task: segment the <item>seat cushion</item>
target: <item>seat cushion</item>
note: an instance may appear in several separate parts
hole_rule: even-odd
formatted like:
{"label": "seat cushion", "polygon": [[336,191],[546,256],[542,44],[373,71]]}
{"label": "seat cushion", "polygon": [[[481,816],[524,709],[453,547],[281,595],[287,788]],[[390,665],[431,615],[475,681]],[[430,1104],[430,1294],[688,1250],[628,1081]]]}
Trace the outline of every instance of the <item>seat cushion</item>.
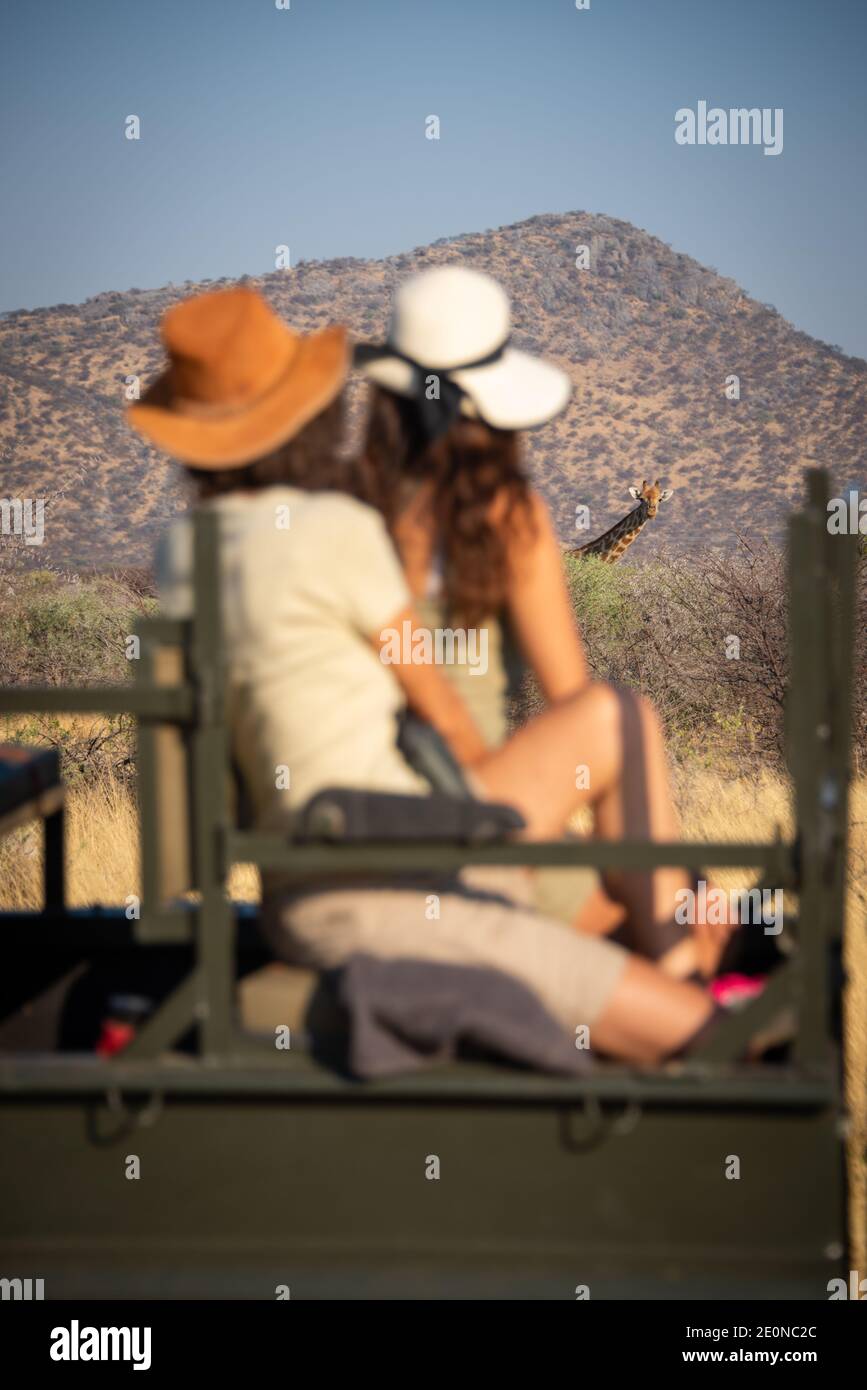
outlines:
{"label": "seat cushion", "polygon": [[32,802],[37,802],[44,793],[60,786],[59,756],[56,749],[40,749],[12,743],[0,743],[0,818]]}
{"label": "seat cushion", "polygon": [[242,1026],[250,1032],[273,1034],[278,1026],[288,1026],[292,1035],[306,1032],[306,1017],[309,1004],[320,978],[316,971],[287,965],[280,962],[272,962],[243,977],[238,984],[239,1003]]}

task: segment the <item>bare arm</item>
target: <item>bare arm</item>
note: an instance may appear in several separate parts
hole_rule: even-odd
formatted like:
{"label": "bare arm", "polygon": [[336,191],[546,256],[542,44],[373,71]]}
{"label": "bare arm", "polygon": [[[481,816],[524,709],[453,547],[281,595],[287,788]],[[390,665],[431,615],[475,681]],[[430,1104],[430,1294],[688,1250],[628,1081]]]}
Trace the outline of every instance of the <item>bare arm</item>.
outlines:
{"label": "bare arm", "polygon": [[390,667],[403,691],[410,709],[436,729],[446,742],[461,766],[470,766],[486,753],[485,742],[460,696],[445,675],[433,663],[414,663],[406,658],[410,653],[395,650],[395,645],[384,638],[385,630],[402,634],[405,621],[411,624],[410,631],[414,632],[422,626],[414,609],[409,606],[388,623],[383,632],[371,638],[375,648]]}
{"label": "bare arm", "polygon": [[525,661],[535,675],[546,702],[555,703],[584,689],[590,681],[585,653],[575,620],[563,568],[562,554],[547,507],[539,495],[531,495],[533,531],[528,533],[524,526],[508,540],[509,566],[507,605],[515,637]]}

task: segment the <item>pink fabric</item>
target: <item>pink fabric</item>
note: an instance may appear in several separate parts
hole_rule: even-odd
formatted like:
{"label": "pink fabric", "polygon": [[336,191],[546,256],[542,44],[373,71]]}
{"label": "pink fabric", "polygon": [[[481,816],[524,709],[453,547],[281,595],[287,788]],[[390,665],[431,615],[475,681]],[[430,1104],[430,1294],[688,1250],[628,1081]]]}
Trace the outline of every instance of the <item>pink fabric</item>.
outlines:
{"label": "pink fabric", "polygon": [[709,991],[716,1002],[725,1007],[744,1003],[762,993],[766,980],[762,977],[751,977],[733,972],[718,977],[710,983]]}

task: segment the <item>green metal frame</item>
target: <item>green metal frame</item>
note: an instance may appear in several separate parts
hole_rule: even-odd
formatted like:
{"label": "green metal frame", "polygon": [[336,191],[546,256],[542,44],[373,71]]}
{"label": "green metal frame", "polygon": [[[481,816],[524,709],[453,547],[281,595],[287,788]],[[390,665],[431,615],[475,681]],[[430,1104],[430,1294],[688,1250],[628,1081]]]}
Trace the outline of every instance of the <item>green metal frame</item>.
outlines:
{"label": "green metal frame", "polygon": [[[137,626],[141,650],[136,682],[121,689],[12,688],[0,691],[0,712],[68,711],[129,712],[138,718],[143,902],[139,920],[121,925],[109,910],[69,911],[63,905],[62,812],[48,822],[45,912],[0,914],[0,931],[9,950],[34,948],[45,939],[96,951],[132,941],[139,947],[191,944],[194,958],[186,979],[141,1030],[123,1058],[98,1064],[108,1086],[113,1078],[150,1084],[159,1057],[193,1023],[199,1028],[199,1068],[233,1070],[244,1061],[286,1066],[238,1027],[235,1010],[236,914],[224,890],[230,866],[241,861],[299,876],[324,872],[335,879],[358,870],[452,870],[467,864],[586,865],[642,869],[665,865],[760,868],[766,884],[798,892],[797,949],[761,997],[728,1021],[692,1059],[669,1070],[663,1082],[613,1067],[580,1088],[618,1098],[660,1083],[667,1094],[691,1094],[690,1080],[700,1082],[704,1099],[730,1096],[734,1077],[742,1074],[738,1092],[746,1100],[758,1081],[755,1068],[740,1074],[735,1061],[753,1030],[786,1003],[795,1007],[798,1023],[792,1063],[773,1071],[780,1095],[816,1099],[818,1082],[828,1100],[837,1095],[838,1071],[830,1038],[828,944],[840,936],[844,904],[855,539],[830,536],[826,523],[829,480],[825,470],[809,470],[807,505],[790,521],[791,677],[787,716],[788,760],[795,787],[796,833],[792,841],[723,844],[620,842],[501,843],[482,846],[392,843],[304,846],[277,835],[238,829],[233,825],[228,793],[229,748],[225,714],[225,661],[220,620],[216,521],[204,510],[195,516],[195,612],[191,620],[146,619]],[[193,877],[199,901],[181,906],[156,901],[159,873],[152,741],[157,724],[174,724],[183,731],[188,759]],[[12,1058],[0,1066],[0,1090],[37,1087],[50,1062]],[[153,653],[167,643],[184,651],[184,679],[174,688],[153,683]],[[64,1088],[92,1088],[97,1078],[90,1062],[81,1073],[66,1069]],[[187,1085],[175,1067],[162,1066],[160,1090]]]}
{"label": "green metal frame", "polygon": [[[215,523],[206,513],[196,518],[194,619],[185,623],[153,618],[140,624],[141,652],[134,684],[119,690],[0,690],[0,711],[128,711],[138,718],[143,903],[140,919],[128,921],[121,908],[69,910],[63,900],[61,815],[48,824],[45,910],[0,914],[2,957],[61,961],[170,954],[188,968],[180,984],[123,1053],[109,1061],[86,1054],[0,1053],[0,1187],[9,1197],[0,1226],[1,1272],[45,1274],[53,1297],[272,1297],[276,1283],[292,1282],[292,1296],[574,1296],[575,1283],[592,1280],[593,1297],[824,1298],[827,1278],[847,1272],[841,1068],[831,1017],[830,950],[842,935],[850,746],[849,721],[856,539],[828,535],[826,473],[809,473],[807,505],[790,523],[791,675],[787,714],[787,755],[795,790],[796,834],[767,844],[624,843],[303,845],[236,827],[230,806]],[[235,963],[256,933],[256,912],[229,903],[224,884],[235,861],[333,877],[365,869],[441,871],[472,863],[759,868],[766,884],[798,894],[795,951],[764,993],[689,1060],[650,1070],[600,1062],[587,1078],[563,1079],[466,1062],[361,1086],[296,1050],[283,1052],[239,1029],[235,1004]],[[181,730],[185,751],[194,900],[162,902],[155,744],[161,724]],[[795,1008],[798,1033],[786,1065],[742,1065],[735,1060],[760,1021],[785,1004]],[[117,1174],[128,1146],[137,1153],[159,1200],[145,1200]],[[155,655],[166,645],[183,652],[182,674],[174,688],[157,684]],[[442,1153],[446,1181],[427,1185],[420,1176],[422,1155]],[[199,1045],[195,1057],[168,1051],[194,1022]],[[743,1182],[727,1183],[720,1175],[730,1153],[743,1159]]]}

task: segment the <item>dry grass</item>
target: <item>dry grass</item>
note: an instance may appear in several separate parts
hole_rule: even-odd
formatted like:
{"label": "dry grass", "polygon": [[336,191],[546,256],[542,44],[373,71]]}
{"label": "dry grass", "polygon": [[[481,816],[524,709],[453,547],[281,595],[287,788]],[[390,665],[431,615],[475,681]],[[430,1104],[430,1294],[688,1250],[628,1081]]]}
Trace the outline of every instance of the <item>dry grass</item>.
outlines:
{"label": "dry grass", "polygon": [[[850,1229],[853,1268],[862,1269],[867,1265],[867,778],[862,778],[853,786],[850,807],[850,834],[845,953],[848,982],[845,1015],[845,1034],[847,1059],[846,1100],[852,1124],[849,1139]],[[786,836],[792,832],[792,810],[789,788],[781,777],[759,771],[754,778],[730,781],[703,770],[695,778],[682,774],[678,779],[677,793],[686,837],[695,840],[758,839],[773,838],[779,825]],[[714,881],[727,888],[745,885],[745,875],[736,869],[715,871]]]}
{"label": "dry grass", "polygon": [[[850,1210],[853,1268],[864,1268],[867,1263],[864,1232],[867,1225],[867,993],[867,779],[863,779],[853,788],[846,954],[849,982],[846,1015],[846,1034],[848,1063],[847,1100],[852,1120],[849,1149],[851,1200]],[[139,891],[138,841],[136,811],[128,788],[108,777],[101,786],[87,790],[73,788],[68,801],[68,897],[71,905],[118,904]],[[740,780],[725,779],[703,768],[679,774],[676,787],[686,837],[697,840],[772,839],[778,827],[791,833],[791,803],[784,779],[764,771]],[[0,908],[36,908],[41,902],[41,831],[35,826],[20,829],[0,842]],[[258,872],[250,865],[235,867],[230,883],[231,896],[241,901],[259,899]],[[714,880],[724,887],[744,886],[744,873],[735,869],[716,873]]]}
{"label": "dry grass", "polygon": [[[126,784],[108,774],[87,787],[73,787],[67,796],[67,902],[74,907],[123,904],[128,896],[140,894],[137,806]],[[40,827],[36,824],[19,829],[0,841],[0,909],[34,909],[42,904],[42,839]],[[238,865],[230,878],[230,895],[238,901],[258,901],[260,894],[258,871],[251,865]]]}

